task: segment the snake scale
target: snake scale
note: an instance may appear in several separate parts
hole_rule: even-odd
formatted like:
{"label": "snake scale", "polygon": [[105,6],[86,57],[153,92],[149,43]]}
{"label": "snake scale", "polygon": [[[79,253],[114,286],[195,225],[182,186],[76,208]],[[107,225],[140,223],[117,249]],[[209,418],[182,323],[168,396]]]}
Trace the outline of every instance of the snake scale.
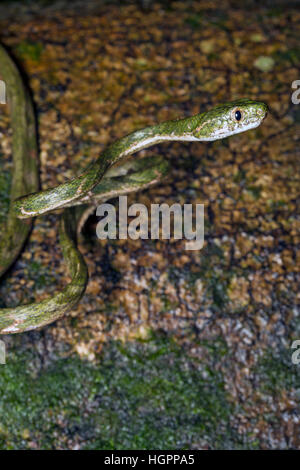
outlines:
{"label": "snake scale", "polygon": [[45,300],[15,307],[0,309],[0,334],[19,333],[41,327],[58,319],[78,302],[84,293],[88,280],[88,272],[85,262],[76,245],[76,235],[81,229],[88,215],[98,204],[116,196],[145,188],[156,183],[169,172],[169,164],[161,157],[155,156],[127,161],[127,157],[140,150],[165,141],[196,141],[201,142],[218,140],[259,126],[267,114],[267,107],[264,103],[248,99],[243,99],[225,103],[203,113],[181,119],[168,121],[136,131],[118,140],[106,148],[96,161],[78,176],[53,188],[39,191],[36,125],[31,95],[24,85],[17,67],[4,47],[0,45],[0,78],[6,83],[13,136],[12,152],[13,156],[13,173],[10,206],[5,227],[1,229],[2,237],[0,241],[0,275],[7,271],[19,255],[30,231],[33,217],[58,209],[64,209],[60,218],[59,228],[60,244],[64,259],[72,279],[61,291]]}

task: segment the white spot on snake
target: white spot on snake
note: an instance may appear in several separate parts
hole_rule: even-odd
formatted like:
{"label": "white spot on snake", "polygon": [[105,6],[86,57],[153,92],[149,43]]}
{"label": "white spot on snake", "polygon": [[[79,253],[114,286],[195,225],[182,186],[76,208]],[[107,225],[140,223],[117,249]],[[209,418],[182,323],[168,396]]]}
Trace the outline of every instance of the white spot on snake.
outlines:
{"label": "white spot on snake", "polygon": [[16,327],[13,325],[8,327],[7,327],[2,330],[2,333],[9,333],[18,332],[19,330],[20,329]]}
{"label": "white spot on snake", "polygon": [[23,215],[30,216],[36,215],[36,211],[31,212],[29,211],[24,211],[26,210],[22,207],[21,206],[20,210]]}

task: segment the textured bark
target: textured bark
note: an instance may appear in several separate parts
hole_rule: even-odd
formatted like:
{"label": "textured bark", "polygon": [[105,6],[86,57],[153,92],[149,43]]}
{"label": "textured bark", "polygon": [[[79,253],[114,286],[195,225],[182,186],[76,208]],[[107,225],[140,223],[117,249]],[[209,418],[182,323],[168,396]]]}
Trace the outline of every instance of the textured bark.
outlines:
{"label": "textured bark", "polygon": [[33,105],[28,91],[24,85],[19,71],[3,46],[0,45],[0,78],[5,82],[11,119],[11,123],[13,134],[12,146],[13,164],[13,170],[11,192],[11,201],[8,215],[5,227],[0,230],[2,237],[0,241],[0,277],[9,268],[18,256],[30,231],[32,223],[31,219],[24,220],[18,219],[12,209],[13,201],[19,197],[37,191],[39,186],[37,149],[36,126]]}

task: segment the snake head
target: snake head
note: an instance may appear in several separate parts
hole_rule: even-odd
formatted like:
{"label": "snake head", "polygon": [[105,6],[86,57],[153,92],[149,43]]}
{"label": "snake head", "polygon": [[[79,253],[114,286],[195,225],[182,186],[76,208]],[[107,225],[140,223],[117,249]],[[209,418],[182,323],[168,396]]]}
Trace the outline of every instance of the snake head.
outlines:
{"label": "snake head", "polygon": [[262,102],[255,101],[247,99],[241,99],[236,101],[225,103],[212,109],[199,116],[199,121],[193,131],[193,136],[198,139],[205,141],[212,141],[230,136],[259,126],[266,116],[268,110],[267,105]]}

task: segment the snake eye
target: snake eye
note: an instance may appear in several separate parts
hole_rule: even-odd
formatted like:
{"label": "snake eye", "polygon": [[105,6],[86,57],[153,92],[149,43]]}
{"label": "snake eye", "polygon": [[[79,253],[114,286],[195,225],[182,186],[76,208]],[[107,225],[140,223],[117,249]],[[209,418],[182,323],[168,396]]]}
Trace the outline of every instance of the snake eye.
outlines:
{"label": "snake eye", "polygon": [[235,109],[233,112],[233,116],[236,121],[240,121],[243,117],[242,111],[239,109]]}
{"label": "snake eye", "polygon": [[241,117],[241,113],[238,109],[235,113],[235,119],[238,121],[240,121]]}

